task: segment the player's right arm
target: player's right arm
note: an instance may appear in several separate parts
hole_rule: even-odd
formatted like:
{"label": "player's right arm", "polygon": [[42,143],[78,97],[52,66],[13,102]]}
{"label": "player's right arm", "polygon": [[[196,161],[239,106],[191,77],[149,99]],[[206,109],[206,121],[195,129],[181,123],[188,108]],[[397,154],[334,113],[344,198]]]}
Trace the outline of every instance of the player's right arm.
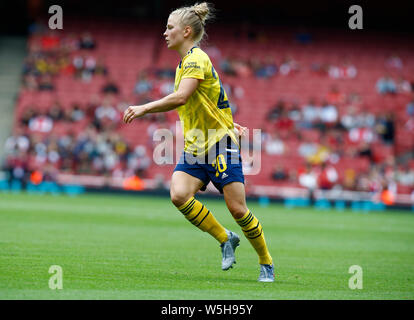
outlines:
{"label": "player's right arm", "polygon": [[193,78],[186,78],[181,80],[177,91],[163,98],[143,105],[135,106],[130,106],[125,110],[123,119],[125,123],[131,123],[133,119],[144,116],[145,114],[149,113],[166,112],[174,109],[180,106],[185,105],[190,97],[198,87],[200,80]]}

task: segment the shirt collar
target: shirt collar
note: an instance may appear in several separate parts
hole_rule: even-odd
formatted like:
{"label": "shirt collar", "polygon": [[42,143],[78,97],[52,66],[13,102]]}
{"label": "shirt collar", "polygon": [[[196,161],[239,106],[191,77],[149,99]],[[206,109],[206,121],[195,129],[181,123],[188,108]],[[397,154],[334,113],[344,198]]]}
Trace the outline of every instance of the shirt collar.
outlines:
{"label": "shirt collar", "polygon": [[198,46],[193,46],[186,54],[180,61],[179,66],[179,68],[181,68],[182,62],[187,55],[191,53],[192,53],[194,48],[198,48]]}

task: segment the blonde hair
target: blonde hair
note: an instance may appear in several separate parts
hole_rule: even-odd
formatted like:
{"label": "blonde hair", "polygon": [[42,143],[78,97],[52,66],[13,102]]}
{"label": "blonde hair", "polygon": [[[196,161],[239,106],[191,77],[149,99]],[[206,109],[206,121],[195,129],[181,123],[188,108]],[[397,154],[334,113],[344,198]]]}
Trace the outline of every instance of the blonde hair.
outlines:
{"label": "blonde hair", "polygon": [[191,26],[193,33],[193,39],[196,43],[200,43],[205,35],[205,27],[206,21],[211,19],[215,16],[213,13],[214,9],[211,4],[205,2],[201,3],[197,3],[192,6],[182,7],[175,10],[170,15],[176,15],[179,19],[180,24],[183,26]]}

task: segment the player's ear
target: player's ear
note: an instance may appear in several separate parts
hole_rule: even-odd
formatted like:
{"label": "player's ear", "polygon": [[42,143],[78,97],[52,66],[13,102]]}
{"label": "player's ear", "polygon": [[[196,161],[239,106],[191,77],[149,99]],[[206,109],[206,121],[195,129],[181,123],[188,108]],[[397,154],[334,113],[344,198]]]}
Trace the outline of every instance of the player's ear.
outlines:
{"label": "player's ear", "polygon": [[186,38],[190,36],[192,32],[192,30],[190,26],[186,26],[184,29],[184,38]]}

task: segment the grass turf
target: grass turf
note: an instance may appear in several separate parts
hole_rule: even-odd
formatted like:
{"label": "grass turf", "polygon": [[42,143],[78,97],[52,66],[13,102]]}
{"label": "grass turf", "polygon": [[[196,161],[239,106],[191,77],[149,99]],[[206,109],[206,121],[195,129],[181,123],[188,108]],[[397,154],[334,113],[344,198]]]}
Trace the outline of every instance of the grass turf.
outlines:
{"label": "grass turf", "polygon": [[[142,196],[84,195],[76,197],[44,195],[4,194],[0,195],[0,299],[237,299],[414,299],[414,217],[413,213],[392,211],[364,213],[327,211],[318,211],[314,209],[289,209],[273,204],[267,207],[251,202],[249,207],[262,223],[269,248],[275,262],[277,278],[275,283],[257,283],[259,268],[256,254],[227,210],[223,200],[201,199],[224,226],[241,235],[241,246],[236,250],[237,263],[232,270],[221,272],[221,255],[219,244],[207,234],[195,228],[176,210],[167,198]],[[352,264],[363,268],[363,290],[350,290],[347,284],[351,275],[347,271]],[[48,272],[50,265],[60,265],[63,270],[63,290],[52,290],[47,286],[51,276]]]}

